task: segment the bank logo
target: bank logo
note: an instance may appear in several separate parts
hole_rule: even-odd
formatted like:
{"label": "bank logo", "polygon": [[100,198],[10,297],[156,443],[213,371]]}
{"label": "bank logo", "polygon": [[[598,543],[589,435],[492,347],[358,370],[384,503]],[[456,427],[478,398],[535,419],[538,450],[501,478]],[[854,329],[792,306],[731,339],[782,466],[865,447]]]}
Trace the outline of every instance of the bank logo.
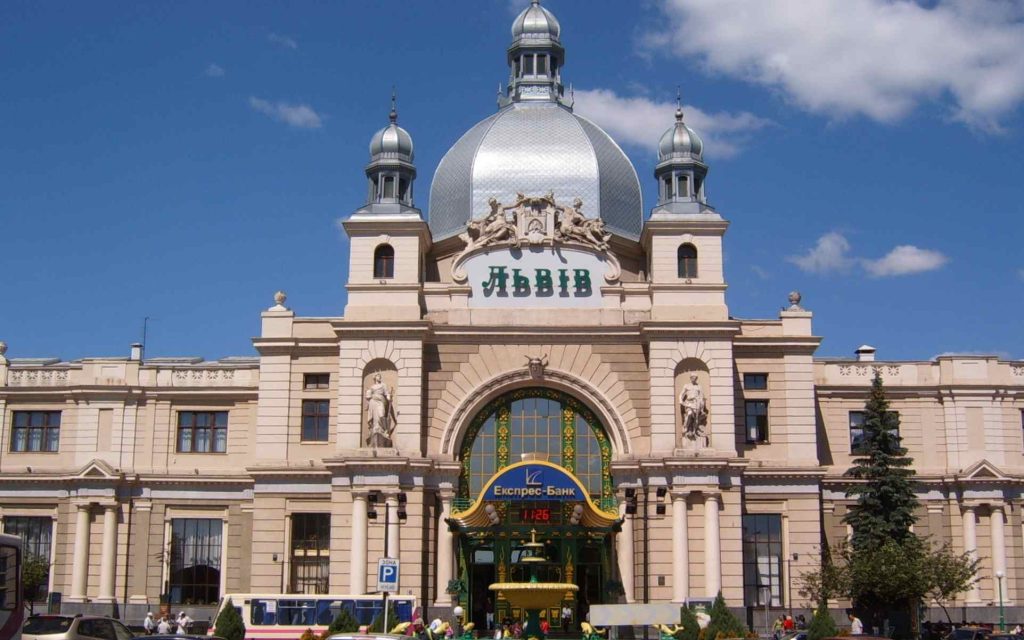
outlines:
{"label": "bank logo", "polygon": [[525,483],[527,487],[536,486],[542,486],[542,482],[540,479],[543,469],[538,469],[531,471],[528,467],[525,472],[526,478]]}

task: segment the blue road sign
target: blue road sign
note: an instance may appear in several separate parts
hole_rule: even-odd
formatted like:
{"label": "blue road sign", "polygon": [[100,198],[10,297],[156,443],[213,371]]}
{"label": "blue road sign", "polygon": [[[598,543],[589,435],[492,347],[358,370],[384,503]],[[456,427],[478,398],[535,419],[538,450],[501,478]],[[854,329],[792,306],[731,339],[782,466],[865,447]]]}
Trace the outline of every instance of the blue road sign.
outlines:
{"label": "blue road sign", "polygon": [[399,584],[400,564],[398,559],[390,558],[381,558],[378,560],[377,583],[377,590],[380,592],[386,592],[390,593],[399,591]]}

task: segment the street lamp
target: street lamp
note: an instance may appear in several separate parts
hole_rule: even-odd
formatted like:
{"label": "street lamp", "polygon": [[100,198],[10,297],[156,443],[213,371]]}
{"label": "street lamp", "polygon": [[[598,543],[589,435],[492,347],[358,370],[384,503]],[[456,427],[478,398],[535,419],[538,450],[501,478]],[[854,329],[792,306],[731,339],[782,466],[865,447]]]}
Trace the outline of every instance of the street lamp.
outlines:
{"label": "street lamp", "polygon": [[1004,605],[1002,591],[1002,580],[1004,576],[1004,572],[1001,570],[996,571],[999,600],[999,619],[1000,631],[1005,631]]}

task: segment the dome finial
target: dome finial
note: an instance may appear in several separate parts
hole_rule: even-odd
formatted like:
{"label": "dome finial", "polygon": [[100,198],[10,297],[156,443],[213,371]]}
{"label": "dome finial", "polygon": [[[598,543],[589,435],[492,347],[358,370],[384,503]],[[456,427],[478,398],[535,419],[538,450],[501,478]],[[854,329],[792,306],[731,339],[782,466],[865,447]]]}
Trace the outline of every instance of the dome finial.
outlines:
{"label": "dome finial", "polygon": [[392,123],[396,123],[397,121],[396,92],[394,84],[392,88],[391,101],[391,110],[389,114],[389,121]]}
{"label": "dome finial", "polygon": [[677,85],[677,97],[676,95],[677,109],[675,115],[676,121],[681,123],[683,120],[683,112],[681,102],[681,89],[679,85]]}

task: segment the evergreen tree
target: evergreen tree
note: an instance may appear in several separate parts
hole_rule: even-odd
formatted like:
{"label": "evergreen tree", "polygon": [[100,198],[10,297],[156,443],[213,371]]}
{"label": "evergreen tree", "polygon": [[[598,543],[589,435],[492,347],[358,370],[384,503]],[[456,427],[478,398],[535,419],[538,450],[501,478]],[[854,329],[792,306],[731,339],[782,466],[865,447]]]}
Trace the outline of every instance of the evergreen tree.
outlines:
{"label": "evergreen tree", "polygon": [[700,629],[698,621],[693,610],[687,605],[681,606],[680,625],[684,628],[675,634],[678,640],[698,640]]}
{"label": "evergreen tree", "polygon": [[836,637],[838,634],[838,629],[834,621],[828,611],[827,605],[823,600],[817,608],[808,627],[807,636],[809,640],[821,640],[824,638]]}
{"label": "evergreen tree", "polygon": [[748,628],[728,608],[720,590],[715,599],[710,612],[710,621],[705,631],[705,640],[716,640],[720,638],[745,638]]}
{"label": "evergreen tree", "polygon": [[241,616],[229,597],[217,617],[215,623],[216,635],[227,640],[244,640],[246,630]]}
{"label": "evergreen tree", "polygon": [[[385,633],[389,630],[383,629],[384,621],[383,612],[379,612],[374,616],[368,629],[370,632],[381,633]],[[389,602],[387,608],[387,617],[388,625],[391,629],[400,622],[397,615],[392,602]]]}
{"label": "evergreen tree", "polygon": [[848,488],[847,497],[855,496],[857,500],[844,517],[844,522],[853,528],[852,545],[857,550],[875,548],[890,540],[901,542],[911,535],[910,528],[915,521],[914,510],[919,505],[912,486],[912,459],[907,456],[898,436],[899,420],[897,413],[890,411],[880,374],[876,371],[865,408],[863,427],[864,439],[859,449],[855,452],[858,456],[845,476],[857,481]]}
{"label": "evergreen tree", "polygon": [[333,634],[358,631],[359,627],[359,623],[352,614],[346,607],[342,607],[337,615],[328,627],[323,633],[321,637],[325,639]]}

